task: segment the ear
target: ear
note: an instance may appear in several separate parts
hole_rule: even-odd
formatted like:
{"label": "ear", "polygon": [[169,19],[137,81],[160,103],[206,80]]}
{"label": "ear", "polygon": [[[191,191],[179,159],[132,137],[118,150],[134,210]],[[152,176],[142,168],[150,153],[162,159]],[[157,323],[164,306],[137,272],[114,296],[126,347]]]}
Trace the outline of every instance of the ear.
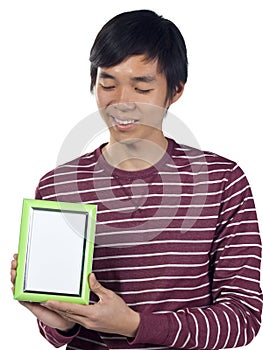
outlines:
{"label": "ear", "polygon": [[169,106],[176,102],[182,95],[184,91],[184,85],[182,82],[180,85],[180,88],[177,87],[175,92],[173,96],[169,102]]}

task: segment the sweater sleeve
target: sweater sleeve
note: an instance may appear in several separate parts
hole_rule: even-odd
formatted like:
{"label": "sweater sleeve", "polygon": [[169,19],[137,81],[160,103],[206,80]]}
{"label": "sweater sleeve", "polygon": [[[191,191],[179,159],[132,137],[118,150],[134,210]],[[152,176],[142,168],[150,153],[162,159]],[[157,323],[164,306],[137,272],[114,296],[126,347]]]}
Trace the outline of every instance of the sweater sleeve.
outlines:
{"label": "sweater sleeve", "polygon": [[214,349],[233,348],[246,345],[251,342],[258,332],[260,327],[262,304],[262,296],[260,286],[260,275],[261,243],[254,203],[249,185],[243,171],[236,165],[231,172],[223,192],[217,227],[210,254],[210,269],[211,303],[205,307],[188,308],[162,313],[141,313],[141,321],[136,336],[130,343],[131,345],[140,344],[149,344],[184,349]]}
{"label": "sweater sleeve", "polygon": [[38,325],[41,335],[49,342],[55,347],[58,348],[69,343],[78,335],[80,328],[81,327],[77,327],[73,329],[75,330],[68,335],[65,335],[57,331],[57,330],[46,325],[42,322],[38,320]]}

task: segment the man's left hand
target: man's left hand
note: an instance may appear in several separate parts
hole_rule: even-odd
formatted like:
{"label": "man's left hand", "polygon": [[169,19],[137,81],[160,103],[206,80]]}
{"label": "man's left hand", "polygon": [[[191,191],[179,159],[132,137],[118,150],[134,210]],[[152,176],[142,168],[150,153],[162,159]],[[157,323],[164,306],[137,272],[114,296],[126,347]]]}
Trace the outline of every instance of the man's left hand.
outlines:
{"label": "man's left hand", "polygon": [[54,300],[48,301],[42,305],[56,312],[68,320],[79,324],[88,329],[95,330],[100,332],[120,334],[129,337],[135,337],[140,321],[140,315],[129,307],[122,298],[112,291],[103,287],[97,280],[93,272],[89,277],[89,284],[91,291],[97,295],[99,299],[98,303],[91,305],[83,305],[64,302],[52,301]]}

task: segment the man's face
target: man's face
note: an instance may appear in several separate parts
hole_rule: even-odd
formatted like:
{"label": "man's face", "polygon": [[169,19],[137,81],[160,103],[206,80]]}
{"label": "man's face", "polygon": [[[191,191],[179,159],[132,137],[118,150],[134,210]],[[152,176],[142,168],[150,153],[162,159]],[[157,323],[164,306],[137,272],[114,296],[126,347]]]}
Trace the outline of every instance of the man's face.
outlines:
{"label": "man's face", "polygon": [[158,142],[158,137],[163,137],[161,132],[163,119],[167,109],[172,102],[167,101],[167,83],[165,75],[158,72],[157,61],[146,61],[144,55],[131,56],[116,66],[98,68],[97,78],[95,87],[97,103],[102,116],[110,130],[110,142],[132,142],[136,140],[146,140]]}

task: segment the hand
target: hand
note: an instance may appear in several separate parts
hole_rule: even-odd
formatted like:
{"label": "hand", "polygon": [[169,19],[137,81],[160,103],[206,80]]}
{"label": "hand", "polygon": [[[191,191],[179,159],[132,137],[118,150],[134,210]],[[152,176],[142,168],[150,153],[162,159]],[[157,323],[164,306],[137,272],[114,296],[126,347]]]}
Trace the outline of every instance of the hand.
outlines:
{"label": "hand", "polygon": [[139,314],[127,306],[127,304],[116,294],[112,291],[105,288],[97,281],[95,275],[92,273],[89,277],[89,282],[90,288],[99,298],[99,302],[93,305],[80,305],[63,302],[51,301],[46,302],[45,305],[49,310],[52,310],[61,315],[69,321],[77,323],[88,329],[94,330],[107,333],[114,333],[130,337],[135,337],[139,325],[140,319]]}
{"label": "hand", "polygon": [[[28,309],[41,321],[45,324],[53,328],[55,328],[62,331],[68,331],[74,327],[75,323],[75,322],[69,320],[64,318],[63,315],[61,315],[53,311],[46,308],[38,303],[19,301],[19,303]],[[17,261],[18,255],[16,254],[12,257],[14,258],[11,263],[11,269],[10,273],[11,277],[11,281],[13,285],[12,288],[13,293],[14,291],[14,286],[16,277]]]}

